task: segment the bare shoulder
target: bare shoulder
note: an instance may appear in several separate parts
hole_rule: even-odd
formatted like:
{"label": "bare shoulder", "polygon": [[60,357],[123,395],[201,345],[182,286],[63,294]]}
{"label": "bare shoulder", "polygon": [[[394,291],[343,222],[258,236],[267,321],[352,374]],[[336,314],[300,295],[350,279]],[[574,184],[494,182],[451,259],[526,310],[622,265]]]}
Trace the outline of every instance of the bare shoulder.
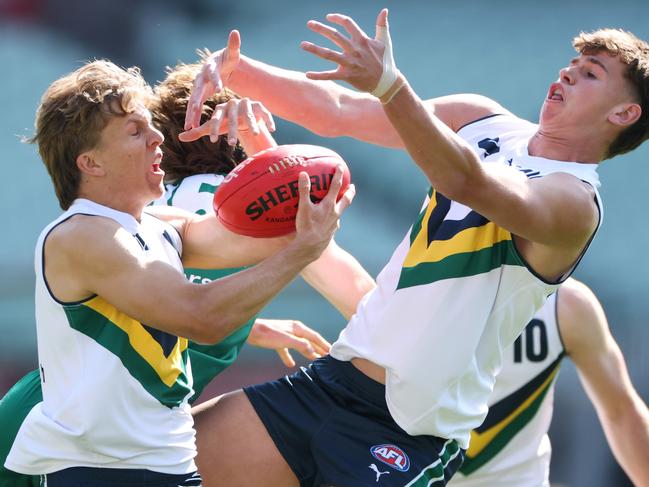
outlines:
{"label": "bare shoulder", "polygon": [[84,299],[95,292],[87,276],[96,276],[115,269],[115,255],[125,248],[132,255],[137,251],[136,242],[130,242],[126,231],[114,220],[99,216],[75,215],[54,228],[48,236],[44,246],[45,262],[45,275],[51,291],[59,300],[69,302]]}
{"label": "bare shoulder", "polygon": [[489,116],[499,114],[508,115],[512,115],[510,111],[494,100],[482,95],[466,93],[464,94],[455,94],[426,100],[426,105],[433,110],[436,116],[440,119],[448,126],[455,131],[470,123]]}
{"label": "bare shoulder", "polygon": [[55,250],[57,255],[64,255],[68,254],[73,255],[77,254],[77,249],[96,246],[101,244],[112,237],[122,227],[112,219],[100,216],[78,214],[71,217],[54,228],[48,236],[45,243],[46,247],[46,251]]}
{"label": "bare shoulder", "polygon": [[574,352],[583,347],[591,347],[601,345],[610,334],[607,321],[602,306],[593,291],[585,284],[570,277],[559,289],[557,297],[557,313],[559,327],[568,353]]}
{"label": "bare shoulder", "polygon": [[[600,211],[598,207],[594,187],[573,175],[565,172],[555,172],[541,178],[529,180],[530,188],[540,187],[540,192],[537,203],[539,208],[546,207],[550,208],[545,195],[556,198],[556,206],[563,208],[558,218],[566,218],[565,225],[562,226],[566,244],[576,246],[580,251],[583,246],[592,236],[599,223],[600,217]],[[553,238],[555,242],[561,243],[561,238]]]}

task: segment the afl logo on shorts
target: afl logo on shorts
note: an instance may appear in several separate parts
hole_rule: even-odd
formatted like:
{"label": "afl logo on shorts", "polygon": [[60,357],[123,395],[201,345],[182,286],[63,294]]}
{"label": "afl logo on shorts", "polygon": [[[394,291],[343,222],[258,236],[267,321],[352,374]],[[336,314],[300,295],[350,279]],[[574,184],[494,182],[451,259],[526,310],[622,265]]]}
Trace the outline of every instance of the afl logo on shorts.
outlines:
{"label": "afl logo on shorts", "polygon": [[395,469],[402,472],[408,471],[410,464],[409,458],[403,450],[394,445],[388,444],[381,444],[383,445],[371,446],[370,451],[374,458]]}

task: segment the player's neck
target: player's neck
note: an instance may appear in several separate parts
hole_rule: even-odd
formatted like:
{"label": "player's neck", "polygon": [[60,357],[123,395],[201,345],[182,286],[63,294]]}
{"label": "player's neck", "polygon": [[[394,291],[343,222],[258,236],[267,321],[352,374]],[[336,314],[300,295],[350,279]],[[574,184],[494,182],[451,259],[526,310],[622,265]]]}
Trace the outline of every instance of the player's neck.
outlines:
{"label": "player's neck", "polygon": [[107,195],[102,192],[80,190],[78,196],[80,198],[84,198],[117,211],[118,211],[132,215],[138,222],[140,221],[142,212],[146,204],[125,198],[121,198],[113,194]]}
{"label": "player's neck", "polygon": [[592,136],[584,137],[575,137],[567,138],[542,129],[539,129],[531,138],[528,144],[528,151],[530,155],[560,161],[587,163],[599,163],[605,158],[606,150],[606,146],[594,144]]}

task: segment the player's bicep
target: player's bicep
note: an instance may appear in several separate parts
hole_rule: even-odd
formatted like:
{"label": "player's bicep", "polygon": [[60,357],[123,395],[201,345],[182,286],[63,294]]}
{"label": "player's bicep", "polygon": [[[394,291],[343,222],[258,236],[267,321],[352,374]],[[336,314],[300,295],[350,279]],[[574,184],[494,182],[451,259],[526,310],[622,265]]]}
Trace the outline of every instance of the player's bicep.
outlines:
{"label": "player's bicep", "polygon": [[98,295],[129,316],[141,322],[162,330],[185,337],[187,332],[183,324],[187,322],[187,297],[191,287],[180,270],[165,262],[149,258],[132,235],[122,229],[118,229],[109,241],[98,239],[86,246],[85,251],[79,252],[76,258],[78,268],[83,270],[78,274],[85,288]]}
{"label": "player's bicep", "polygon": [[521,172],[511,167],[496,165],[483,165],[476,184],[468,184],[462,202],[495,223],[521,238],[530,242],[558,248],[577,248],[582,249],[595,230],[599,220],[599,212],[592,186],[566,173],[555,173],[535,179],[529,179]]}
{"label": "player's bicep", "polygon": [[186,267],[209,268],[219,268],[240,267],[255,264],[275,253],[289,242],[294,236],[275,238],[254,238],[235,234],[224,227],[213,214],[192,217],[183,227],[183,263]]}

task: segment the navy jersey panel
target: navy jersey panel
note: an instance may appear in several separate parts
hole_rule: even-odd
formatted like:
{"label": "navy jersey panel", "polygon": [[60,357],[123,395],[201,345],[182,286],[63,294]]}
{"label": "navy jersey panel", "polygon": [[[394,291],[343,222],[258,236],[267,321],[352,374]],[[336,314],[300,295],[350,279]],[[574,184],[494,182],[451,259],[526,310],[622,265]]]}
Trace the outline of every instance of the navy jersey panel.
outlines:
{"label": "navy jersey panel", "polygon": [[455,454],[446,461],[440,460],[440,453],[444,454],[446,440],[431,436],[410,436],[393,421],[385,401],[385,387],[364,375],[349,362],[343,362],[328,356],[316,361],[292,375],[264,384],[248,387],[244,391],[277,447],[299,480],[302,487],[333,485],[340,487],[376,486],[379,479],[382,486],[402,486],[420,477],[423,485],[445,485],[462,461],[463,453],[454,441]]}

